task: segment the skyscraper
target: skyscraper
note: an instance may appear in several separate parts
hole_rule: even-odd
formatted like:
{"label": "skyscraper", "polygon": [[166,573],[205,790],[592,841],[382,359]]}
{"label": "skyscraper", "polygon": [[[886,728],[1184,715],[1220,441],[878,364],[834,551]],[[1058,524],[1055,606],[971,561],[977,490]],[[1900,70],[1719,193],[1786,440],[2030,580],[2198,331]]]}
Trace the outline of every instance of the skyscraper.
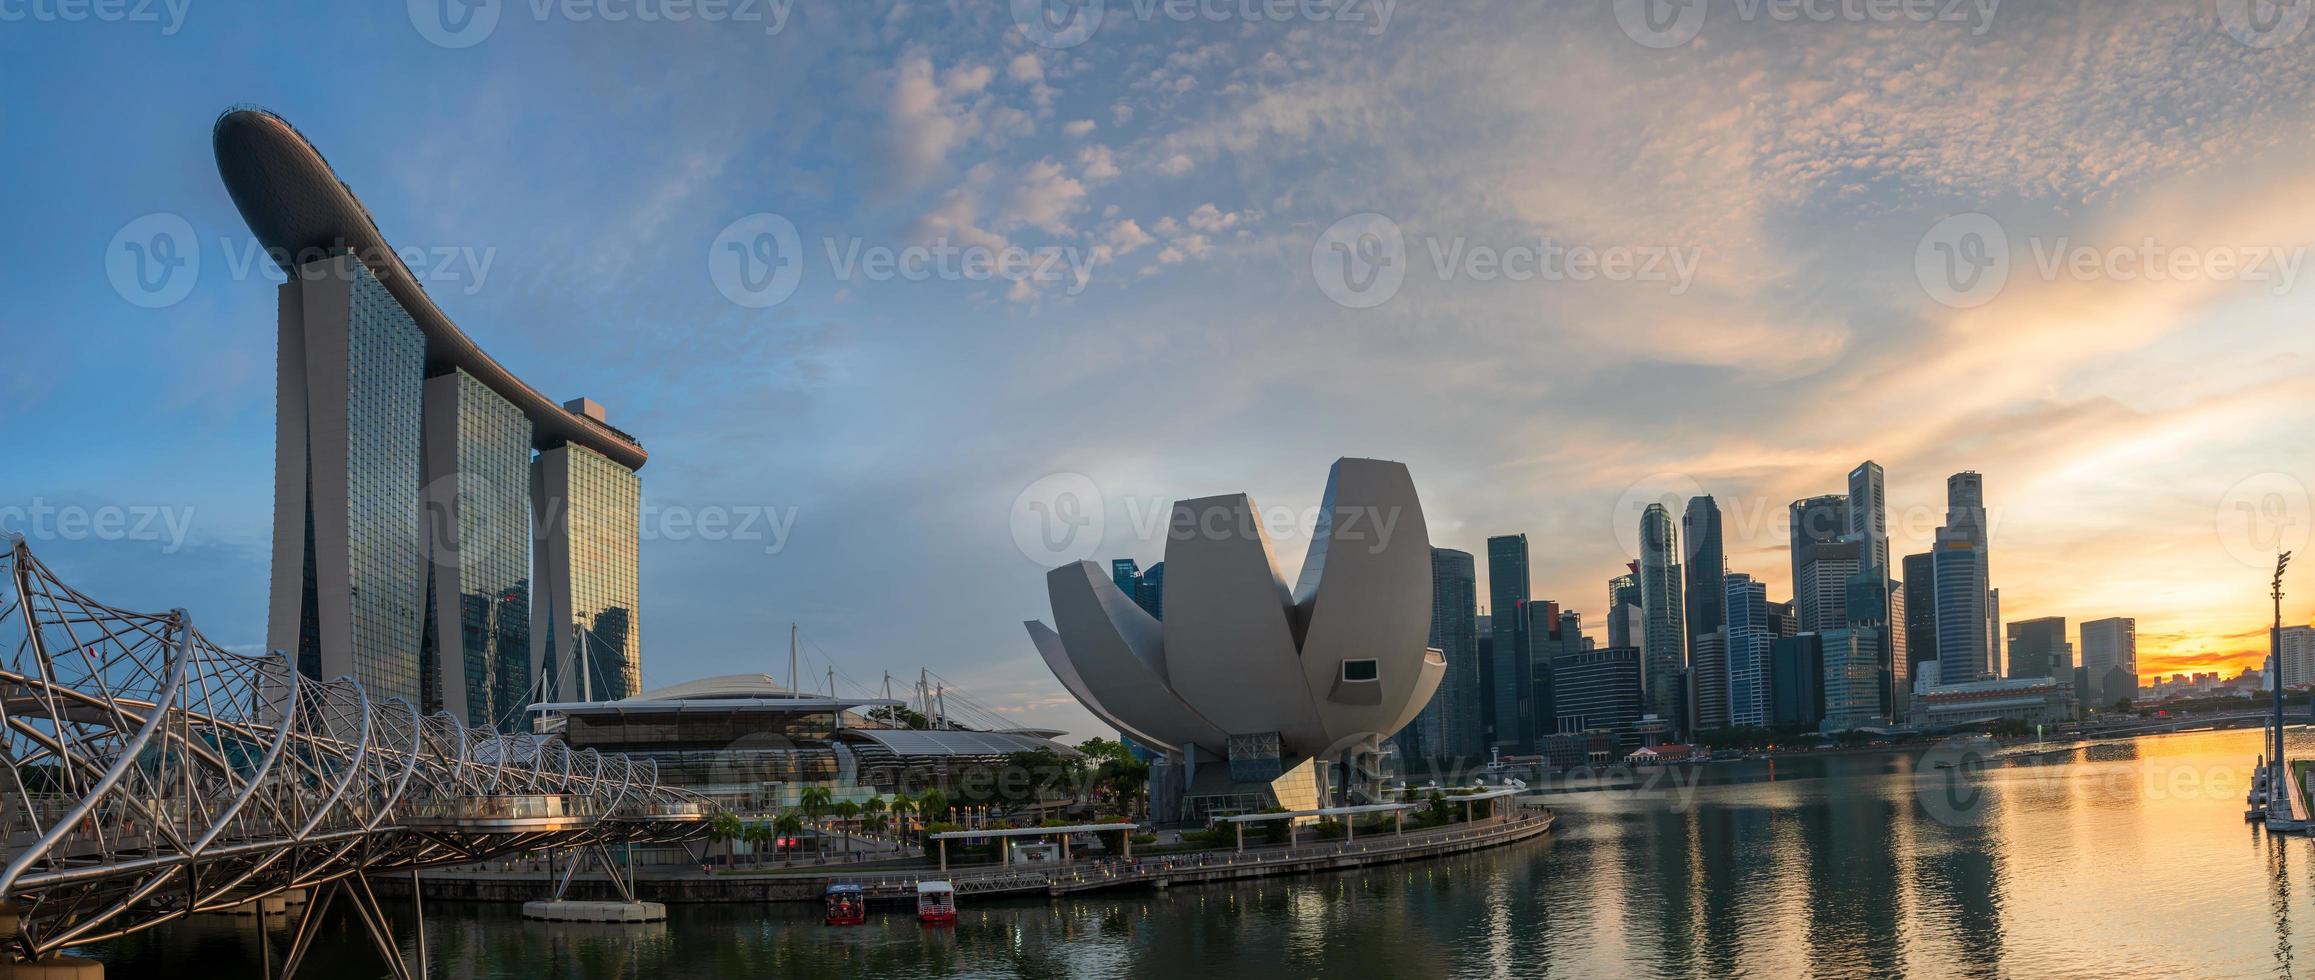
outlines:
{"label": "skyscraper", "polygon": [[1159,560],[1141,573],[1135,589],[1131,594],[1137,604],[1154,618],[1163,620],[1165,562]]}
{"label": "skyscraper", "polygon": [[1693,689],[1691,710],[1697,713],[1695,724],[1698,728],[1722,727],[1728,674],[1727,643],[1719,636],[1724,622],[1724,579],[1726,568],[1720,511],[1713,496],[1692,496],[1682,517],[1682,541],[1687,564],[1685,577],[1686,633],[1689,639],[1688,668],[1689,685]]}
{"label": "skyscraper", "polygon": [[[417,707],[424,705],[421,657],[429,558],[418,519],[422,498],[427,339],[412,317],[371,271],[352,255],[340,254],[297,267],[280,287],[274,552],[268,647],[295,652],[301,672],[316,681],[351,675],[371,698],[400,697]],[[468,711],[468,697],[445,700],[458,712]]]}
{"label": "skyscraper", "polygon": [[1776,726],[1799,726],[1813,728],[1822,721],[1824,709],[1823,687],[1825,678],[1821,639],[1817,634],[1808,633],[1776,638],[1771,647],[1772,724]]}
{"label": "skyscraper", "polygon": [[[2080,627],[2080,651],[2082,666],[2086,669],[2093,705],[2103,708],[2112,705],[2116,700],[2136,697],[2135,618],[2114,617],[2084,622]],[[2127,677],[2127,690],[2116,691],[2109,688],[2107,679],[2118,670]]]}
{"label": "skyscraper", "polygon": [[2007,676],[2006,642],[2001,609],[2001,594],[1999,588],[1990,588],[1987,595],[1989,653],[1988,658],[1990,673],[1995,676]]}
{"label": "skyscraper", "polygon": [[1728,655],[1728,633],[1725,626],[1710,633],[1690,636],[1691,665],[1687,678],[1687,700],[1685,714],[1693,731],[1703,731],[1730,726],[1730,676],[1731,659]]}
{"label": "skyscraper", "polygon": [[1846,607],[1843,618],[1845,628],[1862,631],[1868,630],[1877,667],[1877,685],[1880,701],[1879,714],[1894,721],[1905,717],[1911,684],[1910,659],[1905,631],[1902,626],[1906,602],[1903,584],[1884,578],[1879,569],[1867,569],[1849,577],[1846,590]]}
{"label": "skyscraper", "polygon": [[1627,748],[1637,744],[1636,725],[1644,710],[1641,652],[1632,648],[1607,648],[1563,654],[1554,659],[1558,732],[1566,733],[1597,731],[1613,733]]}
{"label": "skyscraper", "polygon": [[1836,629],[1819,634],[1822,650],[1822,690],[1823,718],[1820,724],[1823,731],[1838,731],[1882,724],[1888,720],[1880,714],[1879,669],[1877,649],[1879,645],[1878,627]]}
{"label": "skyscraper", "polygon": [[1644,628],[1644,617],[1641,613],[1641,596],[1638,580],[1637,561],[1628,563],[1629,572],[1608,580],[1608,607],[1610,611],[1606,626],[1608,647],[1639,647]]}
{"label": "skyscraper", "polygon": [[1447,672],[1442,688],[1415,723],[1425,731],[1426,744],[1421,747],[1429,758],[1477,758],[1483,755],[1479,705],[1482,687],[1478,661],[1477,604],[1474,556],[1462,550],[1434,548],[1432,552],[1432,621],[1428,645],[1441,650],[1447,659]]}
{"label": "skyscraper", "polygon": [[541,510],[532,611],[533,661],[542,667],[547,695],[554,700],[617,700],[640,692],[639,552],[640,484],[637,474],[587,447],[575,444],[546,449],[533,461],[533,495]]}
{"label": "skyscraper", "polygon": [[1864,565],[1884,569],[1883,578],[1891,567],[1886,522],[1884,476],[1882,467],[1868,459],[1848,473],[1847,518],[1846,534],[1865,544],[1859,559]]}
{"label": "skyscraper", "polygon": [[1759,727],[1769,724],[1772,693],[1769,686],[1771,649],[1776,638],[1769,622],[1765,585],[1742,573],[1730,573],[1724,578],[1724,600],[1727,619],[1722,634],[1726,647],[1727,676],[1725,686],[1727,725]]}
{"label": "skyscraper", "polygon": [[[1821,550],[1840,544],[1850,534],[1850,498],[1846,495],[1825,495],[1793,501],[1789,506],[1790,555],[1796,612],[1800,632],[1820,631],[1838,622],[1822,622],[1827,601],[1837,608],[1845,597],[1843,582],[1858,569],[1858,550],[1853,544],[1838,555],[1823,555]],[[1821,576],[1813,574],[1810,566],[1822,557],[1850,562],[1846,569],[1826,569]]]}
{"label": "skyscraper", "polygon": [[1141,575],[1137,560],[1127,558],[1111,560],[1111,571],[1113,582],[1124,595],[1131,597],[1136,595]]}
{"label": "skyscraper", "polygon": [[1934,661],[1938,654],[1936,635],[1936,596],[1934,566],[1935,552],[1907,555],[1902,562],[1902,572],[1907,601],[1902,622],[1908,650],[1910,676],[1920,676],[1919,664],[1928,661]]}
{"label": "skyscraper", "polygon": [[1524,533],[1489,537],[1488,546],[1492,624],[1491,663],[1488,668],[1488,696],[1485,714],[1486,736],[1489,745],[1516,744],[1519,733],[1525,730],[1529,720],[1521,715],[1520,706],[1532,683],[1525,632],[1527,618],[1524,607],[1531,597],[1527,542]]}
{"label": "skyscraper", "polygon": [[2052,677],[2071,682],[2073,665],[2072,647],[2067,638],[2065,617],[2042,617],[2008,623],[2006,627],[2009,679]]}
{"label": "skyscraper", "polygon": [[1677,527],[1663,504],[1649,504],[1640,518],[1638,579],[1646,627],[1642,643],[1645,658],[1644,683],[1647,711],[1676,729],[1685,729],[1688,723],[1684,716],[1683,674],[1687,666],[1682,574]]}
{"label": "skyscraper", "polygon": [[435,475],[426,486],[431,623],[422,648],[425,711],[452,709],[453,714],[479,725],[513,728],[531,699],[533,680],[531,643],[529,466],[533,450],[531,424],[517,408],[465,370],[455,370],[426,379],[424,413],[426,472]]}
{"label": "skyscraper", "polygon": [[[601,695],[615,697],[639,688],[634,562],[639,518],[638,470],[649,458],[635,438],[609,425],[593,401],[554,402],[489,357],[441,310],[380,232],[374,217],[310,143],[284,120],[261,109],[234,109],[219,117],[212,134],[219,172],[241,215],[287,277],[277,290],[277,422],[274,543],[267,642],[293,655],[301,673],[318,680],[352,676],[373,701],[399,697],[425,713],[444,709],[467,725],[515,727],[521,706],[564,693],[540,677],[562,635],[542,637],[540,617],[584,619],[609,640],[594,657],[605,667]],[[549,493],[538,473],[542,463],[556,473]]]}
{"label": "skyscraper", "polygon": [[1796,562],[1795,603],[1800,615],[1799,629],[1803,632],[1822,632],[1845,627],[1849,622],[1849,580],[1866,571],[1863,559],[1866,543],[1853,539],[1806,544],[1804,557]]}
{"label": "skyscraper", "polygon": [[1557,687],[1554,665],[1558,656],[1580,652],[1585,649],[1579,613],[1563,611],[1556,601],[1538,600],[1528,603],[1529,621],[1527,631],[1530,679],[1530,692],[1525,710],[1529,725],[1520,747],[1521,754],[1540,753],[1543,739],[1557,731],[1556,719]]}
{"label": "skyscraper", "polygon": [[1994,670],[1988,551],[1981,476],[1972,470],[1948,477],[1946,524],[1937,530],[1934,548],[1934,599],[1940,682],[1947,685],[1990,679]]}

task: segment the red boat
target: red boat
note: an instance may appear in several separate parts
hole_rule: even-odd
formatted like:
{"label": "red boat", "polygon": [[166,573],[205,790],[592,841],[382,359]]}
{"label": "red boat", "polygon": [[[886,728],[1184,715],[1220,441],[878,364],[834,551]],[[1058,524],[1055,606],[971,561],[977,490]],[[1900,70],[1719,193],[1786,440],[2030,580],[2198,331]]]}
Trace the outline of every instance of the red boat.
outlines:
{"label": "red boat", "polygon": [[866,920],[866,900],[861,888],[858,884],[836,883],[828,886],[824,896],[825,909],[824,924],[830,926],[850,926],[863,924]]}
{"label": "red boat", "polygon": [[918,917],[921,923],[932,925],[954,924],[956,920],[955,889],[949,881],[931,880],[918,883]]}

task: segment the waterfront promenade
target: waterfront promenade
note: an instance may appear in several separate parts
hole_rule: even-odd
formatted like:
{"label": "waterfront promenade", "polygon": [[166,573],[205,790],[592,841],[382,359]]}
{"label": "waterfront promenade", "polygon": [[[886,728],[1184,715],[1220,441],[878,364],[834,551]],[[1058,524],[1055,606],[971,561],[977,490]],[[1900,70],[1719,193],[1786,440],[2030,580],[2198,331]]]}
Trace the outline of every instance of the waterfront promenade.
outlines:
{"label": "waterfront promenade", "polygon": [[[960,866],[943,873],[932,868],[846,872],[838,869],[753,873],[687,874],[636,878],[638,898],[667,903],[818,902],[830,882],[857,883],[872,901],[914,901],[919,880],[949,880],[963,896],[1063,895],[1115,889],[1148,888],[1342,870],[1458,854],[1532,840],[1551,831],[1556,817],[1548,810],[1525,805],[1504,816],[1434,828],[1299,845],[1162,853],[1132,858],[1093,858],[1045,867]],[[517,902],[536,900],[545,884],[541,874],[451,868],[427,872],[422,881],[426,900]],[[608,880],[597,874],[580,876],[572,882],[569,897],[582,900],[610,898],[615,893]],[[381,891],[401,892],[408,886],[403,880],[379,881]]]}

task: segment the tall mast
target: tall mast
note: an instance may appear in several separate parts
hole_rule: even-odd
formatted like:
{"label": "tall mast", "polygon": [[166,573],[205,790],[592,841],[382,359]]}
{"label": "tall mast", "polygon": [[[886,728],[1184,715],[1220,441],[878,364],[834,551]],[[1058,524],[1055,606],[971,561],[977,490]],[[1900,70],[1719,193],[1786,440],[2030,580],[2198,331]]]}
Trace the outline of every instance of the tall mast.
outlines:
{"label": "tall mast", "polygon": [[796,623],[791,622],[790,672],[788,676],[790,684],[791,693],[801,694],[800,675],[798,665],[798,628]]}

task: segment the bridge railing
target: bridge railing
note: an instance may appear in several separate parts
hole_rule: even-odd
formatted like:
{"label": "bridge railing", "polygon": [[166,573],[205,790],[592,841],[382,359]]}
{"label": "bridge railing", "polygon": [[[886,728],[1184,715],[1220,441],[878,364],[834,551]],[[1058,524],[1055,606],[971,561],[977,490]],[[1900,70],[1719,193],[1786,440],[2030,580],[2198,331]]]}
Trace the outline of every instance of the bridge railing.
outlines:
{"label": "bridge railing", "polygon": [[[321,683],[300,676],[291,657],[230,652],[203,638],[184,611],[141,613],[104,605],[58,580],[17,537],[0,554],[0,899],[18,908],[14,951],[29,958],[120,934],[199,909],[236,904],[255,894],[330,880],[354,872],[413,866],[537,842],[535,837],[511,842],[502,828],[477,830],[497,837],[452,843],[439,830],[414,836],[403,823],[411,813],[483,813],[573,828],[629,807],[685,803],[687,795],[656,786],[649,768],[529,736],[467,728],[447,715],[424,717],[401,699],[372,699],[350,678]],[[673,819],[648,831],[660,839],[699,832]]]}

